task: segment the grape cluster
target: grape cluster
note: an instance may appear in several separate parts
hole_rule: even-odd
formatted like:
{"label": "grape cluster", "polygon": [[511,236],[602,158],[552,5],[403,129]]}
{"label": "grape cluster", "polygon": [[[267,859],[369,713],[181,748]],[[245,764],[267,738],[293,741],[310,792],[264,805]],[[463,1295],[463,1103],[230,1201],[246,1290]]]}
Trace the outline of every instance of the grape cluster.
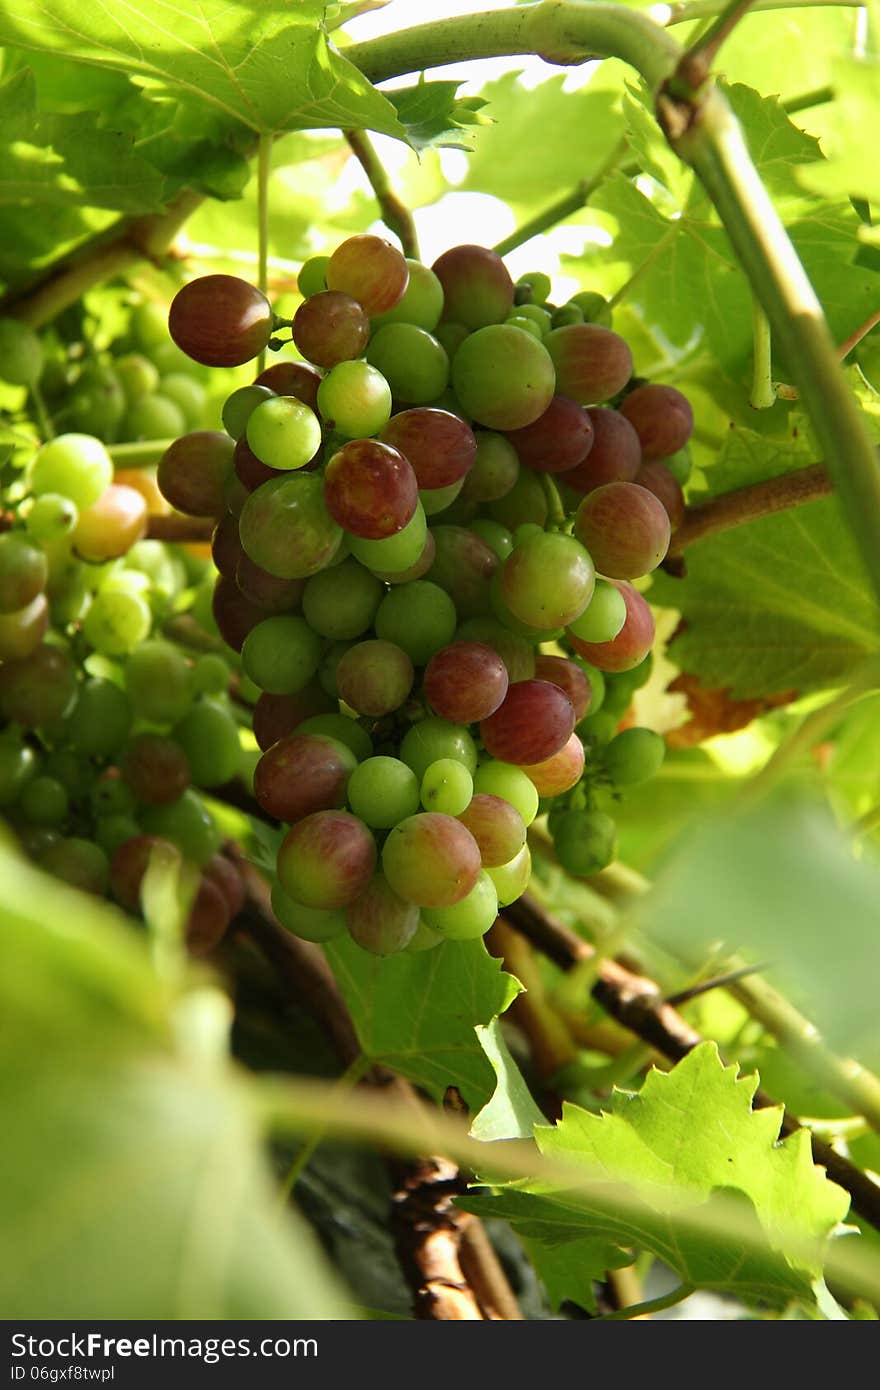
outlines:
{"label": "grape cluster", "polygon": [[[647,728],[617,729],[636,688],[648,677],[654,624],[648,604],[633,583],[661,563],[681,514],[693,416],[687,399],[673,387],[637,381],[628,344],[601,321],[608,306],[591,293],[554,307],[547,277],[536,273],[515,284],[498,255],[479,246],[455,246],[427,268],[375,235],[358,235],[304,265],[299,282],[304,299],[291,322],[278,320],[262,292],[233,276],[213,275],[187,283],[172,303],[168,326],[175,344],[201,364],[236,367],[278,342],[286,326],[302,360],[279,360],[229,397],[222,413],[226,436],[191,433],[174,442],[160,465],[160,487],[177,509],[216,516],[214,618],[256,688],[253,729],[262,751],[253,786],[262,811],[288,827],[278,853],[273,905],[281,922],[307,940],[326,941],[346,931],[364,948],[382,955],[480,936],[528,884],[527,826],[545,811],[559,861],[573,873],[587,875],[607,865],[615,853],[614,797],[655,773],[663,758],[663,739]],[[235,479],[223,483],[230,447]]]}
{"label": "grape cluster", "polygon": [[[107,447],[95,434],[69,430],[46,440],[21,469],[7,462],[3,469],[4,492],[15,508],[3,514],[0,559],[0,806],[26,849],[46,870],[88,892],[111,895],[131,911],[138,908],[141,881],[153,852],[189,860],[197,871],[187,926],[187,942],[196,953],[214,946],[244,898],[240,874],[220,852],[219,828],[198,790],[237,776],[243,759],[239,728],[228,700],[230,665],[221,654],[192,659],[161,634],[163,626],[209,565],[144,537],[151,505],[167,507],[145,470],[116,474]],[[31,390],[46,377],[44,342],[24,325],[0,321],[0,378]]]}

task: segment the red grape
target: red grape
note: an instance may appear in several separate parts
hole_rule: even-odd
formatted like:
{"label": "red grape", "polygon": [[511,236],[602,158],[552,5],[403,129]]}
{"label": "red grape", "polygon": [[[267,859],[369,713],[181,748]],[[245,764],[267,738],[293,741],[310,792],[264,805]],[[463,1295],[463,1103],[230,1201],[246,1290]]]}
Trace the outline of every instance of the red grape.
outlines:
{"label": "red grape", "polygon": [[113,896],[120,905],[131,912],[139,912],[141,884],[154,851],[172,865],[180,861],[180,853],[170,841],[159,836],[141,835],[127,840],[118,847],[113,855],[110,866],[110,887]]}
{"label": "red grape", "polygon": [[617,481],[632,481],[640,467],[642,454],[639,438],[631,424],[617,411],[609,407],[593,407],[587,411],[593,427],[593,444],[587,457],[573,469],[567,472],[564,479],[565,485],[584,495],[606,483]]}
{"label": "red grape", "polygon": [[622,581],[612,581],[624,598],[628,614],[623,626],[615,638],[603,643],[590,643],[576,637],[569,631],[568,638],[573,648],[580,656],[600,670],[613,673],[631,670],[642,662],[652,646],[655,632],[653,616],[646,600],[632,585]]}
{"label": "red grape", "polygon": [[647,384],[637,388],[626,396],[620,407],[621,412],[634,427],[640,439],[644,460],[650,460],[668,457],[686,445],[692,434],[694,423],[693,411],[688,399],[674,387],[656,384]]}
{"label": "red grape", "polygon": [[190,954],[197,956],[206,955],[220,943],[229,925],[231,917],[229,904],[220,885],[204,873],[200,878],[195,896],[190,906],[185,929],[185,941]]}
{"label": "red grape", "polygon": [[635,483],[615,482],[594,490],[583,499],[575,516],[574,533],[588,550],[598,571],[604,576],[620,579],[633,579],[649,573],[659,565],[669,549],[670,521],[664,506],[653,493]]}
{"label": "red grape", "polygon": [[257,765],[254,776],[254,794],[261,808],[278,820],[292,823],[316,811],[340,808],[344,805],[348,778],[357,761],[350,749],[333,739],[313,734],[300,735],[293,733],[281,739],[265,752]]}
{"label": "red grape", "polygon": [[322,378],[320,372],[308,364],[295,361],[283,361],[272,364],[257,376],[254,384],[265,386],[279,395],[294,396],[313,410],[317,408],[317,390]]}
{"label": "red grape", "polygon": [[324,477],[324,498],[327,509],[335,521],[352,535],[371,540],[380,540],[398,533],[414,516],[418,499],[418,485],[415,473],[406,458],[395,449],[375,440],[359,439],[348,442],[328,461]]}
{"label": "red grape", "polygon": [[171,304],[169,315],[169,332],[175,344],[193,360],[207,366],[232,367],[248,362],[265,349],[272,332],[273,313],[267,297],[258,289],[237,277],[223,274],[215,274],[193,280],[180,289]]}
{"label": "red grape", "polygon": [[226,902],[231,917],[237,916],[243,909],[246,898],[246,887],[241,873],[236,865],[222,853],[217,853],[208,860],[202,872],[221,892]]}
{"label": "red grape", "polygon": [[376,873],[365,890],[346,910],[346,925],[354,941],[364,949],[380,956],[393,954],[403,949],[415,933],[419,922],[419,908],[403,899],[390,887],[382,873]]}
{"label": "red grape", "polygon": [[316,681],[312,681],[296,694],[276,695],[262,692],[253,708],[252,716],[254,736],[260,749],[265,751],[307,719],[326,713],[335,713],[338,707],[336,701],[330,698]]}
{"label": "red grape", "polygon": [[487,615],[490,611],[490,583],[500,564],[498,557],[488,544],[473,532],[463,527],[445,525],[432,528],[436,551],[434,562],[427,577],[446,591],[454,601],[459,615],[462,619]]}
{"label": "red grape", "polygon": [[400,452],[411,464],[421,489],[433,490],[450,486],[466,475],[473,466],[477,445],[474,433],[468,424],[450,411],[429,407],[416,407],[394,415],[380,431],[380,439]]}
{"label": "red grape", "polygon": [[328,290],[315,295],[300,305],[293,319],[292,334],[295,345],[305,358],[321,367],[330,368],[343,361],[359,358],[365,349],[369,338],[369,319],[360,304],[348,294]]}
{"label": "red grape", "polygon": [[213,533],[211,544],[212,559],[221,576],[234,580],[239,559],[244,555],[239,536],[238,519],[227,512],[217,524]]}
{"label": "red grape", "polygon": [[669,517],[671,530],[674,532],[683,522],[685,514],[685,501],[681,486],[670,470],[661,461],[651,461],[643,464],[636,476],[634,481],[654,494],[662,503]]}
{"label": "red grape", "polygon": [[242,553],[237,565],[235,579],[240,592],[249,602],[267,613],[275,614],[288,612],[298,607],[306,582],[301,579],[282,579],[272,575],[254,563],[246,554]]}
{"label": "red grape", "polygon": [[575,711],[567,695],[556,685],[544,680],[533,679],[518,682],[510,686],[504,702],[489,718],[481,721],[480,732],[485,747],[494,758],[519,765],[538,763],[551,757],[565,746],[574,729]]}
{"label": "red grape", "polygon": [[225,642],[236,651],[240,651],[249,632],[266,618],[266,612],[248,600],[240,591],[235,581],[220,575],[215,586],[212,601],[212,613],[218,629]]}
{"label": "red grape", "polygon": [[506,436],[514,446],[522,464],[540,472],[565,473],[583,462],[588,456],[593,444],[593,425],[589,414],[582,406],[562,395],[555,395],[542,415],[530,424],[520,429],[506,432]]}
{"label": "red grape", "polygon": [[402,299],[409,282],[409,271],[404,255],[383,238],[370,234],[360,234],[349,238],[338,246],[331,256],[326,269],[326,281],[329,289],[340,291],[352,296],[370,317],[376,317],[389,311]]}
{"label": "red grape", "polygon": [[97,563],[119,558],[127,553],[135,543],[145,535],[147,524],[147,503],[141,493],[125,485],[111,484],[91,507],[81,511],[72,538],[75,551],[82,559]]}
{"label": "red grape", "polygon": [[73,703],[77,691],[76,670],[67,650],[44,643],[22,658],[9,661],[0,666],[0,712],[7,719],[28,728],[36,728],[57,723]]}
{"label": "red grape", "polygon": [[464,244],[447,250],[434,263],[432,268],[442,284],[444,292],[443,318],[476,329],[491,324],[499,323],[506,319],[514,303],[514,284],[501,258],[494,251],[475,245]]}
{"label": "red grape", "polygon": [[238,480],[249,494],[263,483],[273,478],[283,476],[284,470],[276,469],[262,462],[251,449],[244,433],[234,446],[233,459],[234,472]]}
{"label": "red grape", "polygon": [[573,733],[564,747],[551,757],[541,762],[523,766],[523,770],[530,777],[541,797],[558,796],[574,787],[584,773],[585,757],[583,745],[577,735]]}
{"label": "red grape", "polygon": [[383,869],[390,885],[403,899],[426,907],[449,906],[461,900],[475,886],[481,865],[479,848],[470,831],[453,817],[438,812],[422,812],[404,819],[391,830],[384,845],[382,857]]}
{"label": "red grape", "polygon": [[277,871],[282,888],[296,902],[312,908],[325,909],[344,907],[355,901],[366,889],[373,875],[377,854],[375,840],[366,825],[348,812],[339,810],[323,810],[307,816],[289,830],[278,851]]}
{"label": "red grape", "polygon": [[227,490],[233,471],[234,443],[225,432],[204,430],[189,433],[174,441],[162,456],[158,466],[157,481],[161,493],[174,508],[190,516],[224,516],[227,504]]}
{"label": "red grape", "polygon": [[574,707],[576,723],[586,715],[591,702],[591,690],[589,680],[581,668],[567,658],[538,652],[534,662],[534,673],[536,678],[552,683],[564,691]]}
{"label": "red grape", "polygon": [[624,339],[611,330],[598,325],[586,323],[566,326],[551,331],[543,341],[556,369],[557,391],[583,405],[592,405],[615,396],[627,383],[632,375],[633,367],[632,355]]}
{"label": "red grape", "polygon": [[126,748],[122,759],[121,768],[123,778],[139,801],[151,806],[162,806],[177,801],[190,784],[190,768],[184,749],[173,740],[156,734],[142,733],[132,738]]}
{"label": "red grape", "polygon": [[471,832],[479,847],[482,865],[486,867],[496,867],[507,863],[519,853],[526,841],[526,825],[519,811],[507,801],[497,796],[484,793],[476,793],[466,809],[456,818]]}
{"label": "red grape", "polygon": [[425,694],[431,707],[442,717],[456,723],[468,724],[486,718],[498,708],[507,693],[509,678],[502,658],[489,646],[478,642],[460,641],[444,647],[431,658],[425,671],[424,682]]}
{"label": "red grape", "polygon": [[409,695],[414,679],[413,663],[401,648],[390,642],[376,639],[357,643],[344,653],[336,669],[336,682],[340,698],[357,713],[377,717],[387,714],[400,707]]}

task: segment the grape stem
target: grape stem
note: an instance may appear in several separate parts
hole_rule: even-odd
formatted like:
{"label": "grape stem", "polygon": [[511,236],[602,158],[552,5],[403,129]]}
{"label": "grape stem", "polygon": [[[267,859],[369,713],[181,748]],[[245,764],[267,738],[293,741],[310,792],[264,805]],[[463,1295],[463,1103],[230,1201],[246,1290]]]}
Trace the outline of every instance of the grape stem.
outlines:
{"label": "grape stem", "polygon": [[116,468],[130,468],[151,466],[156,464],[175,440],[166,438],[107,445],[108,452]]}
{"label": "grape stem", "polygon": [[775,403],[777,399],[772,380],[772,341],[770,328],[766,315],[757,300],[753,296],[753,372],[749,403],[752,408],[757,410],[770,409]]}
{"label": "grape stem", "polygon": [[[271,156],[274,137],[271,133],[263,132],[259,138],[257,153],[257,208],[258,212],[257,225],[258,236],[257,259],[257,286],[265,296],[268,290],[269,226],[269,190],[271,170]],[[258,356],[257,363],[257,374],[262,373],[266,364],[266,350],[264,347]]]}
{"label": "grape stem", "polygon": [[[620,164],[628,147],[626,139],[621,139],[614,147],[604,162],[591,177],[580,180],[571,191],[542,210],[493,247],[497,255],[503,256],[571,216],[589,203],[593,194],[604,181]],[[621,167],[621,173],[630,176],[638,172],[638,166],[631,162]]]}
{"label": "grape stem", "polygon": [[687,508],[684,521],[672,536],[668,558],[678,556],[688,547],[710,536],[778,512],[803,505],[832,494],[832,483],[823,464],[815,463],[769,479],[721,494],[707,501]]}
{"label": "grape stem", "polygon": [[[667,27],[717,15],[726,8],[722,0],[683,0],[683,3],[671,4],[669,17],[664,21]],[[817,8],[826,6],[859,8],[864,4],[864,0],[753,0],[751,7],[755,12],[803,8]]]}
{"label": "grape stem", "polygon": [[695,1292],[694,1286],[683,1282],[667,1294],[635,1304],[630,1305],[606,1314],[600,1314],[592,1321],[630,1320],[649,1316],[681,1303]]}
{"label": "grape stem", "polygon": [[398,238],[404,255],[412,259],[419,259],[419,248],[416,228],[412,212],[392,187],[388,174],[379,157],[372,142],[364,131],[345,130],[345,139],[362,168],[375,194],[383,221]]}
{"label": "grape stem", "polygon": [[724,41],[733,31],[755,2],[755,0],[728,0],[714,21],[688,48],[679,62],[674,80],[682,83],[685,89],[692,93],[698,92],[708,78],[711,67]]}
{"label": "grape stem", "polygon": [[30,386],[29,391],[41,437],[44,441],[51,440],[56,434],[41,390],[38,382],[34,381]]}

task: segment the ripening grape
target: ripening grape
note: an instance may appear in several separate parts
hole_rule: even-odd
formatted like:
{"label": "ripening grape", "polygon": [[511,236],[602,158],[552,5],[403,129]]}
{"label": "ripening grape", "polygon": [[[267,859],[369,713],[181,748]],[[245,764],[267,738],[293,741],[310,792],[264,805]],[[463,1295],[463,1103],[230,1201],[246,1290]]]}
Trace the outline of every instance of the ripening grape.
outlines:
{"label": "ripening grape", "polygon": [[528,885],[531,874],[531,856],[527,843],[514,858],[506,864],[495,868],[488,868],[486,872],[496,890],[499,907],[507,906],[521,896]]}
{"label": "ripening grape", "polygon": [[621,630],[626,619],[626,603],[620,590],[613,583],[598,578],[591,602],[582,614],[569,625],[569,633],[589,643],[602,643],[612,640]]}
{"label": "ripening grape", "polygon": [[422,916],[427,926],[449,940],[469,940],[483,936],[492,926],[498,913],[499,899],[496,887],[488,871],[481,870],[474,885],[466,896],[451,906],[423,907]]}
{"label": "ripening grape", "polygon": [[0,808],[6,810],[15,804],[30,779],[35,775],[37,768],[37,758],[33,749],[18,738],[11,739],[5,735],[0,741]]}
{"label": "ripening grape", "polygon": [[121,760],[122,775],[136,798],[147,805],[156,806],[165,805],[177,800],[190,784],[190,772],[188,760],[182,748],[173,740],[159,735],[144,733],[131,738]]}
{"label": "ripening grape", "polygon": [[505,603],[516,618],[530,627],[547,630],[566,625],[580,615],[588,605],[593,593],[595,575],[591,555],[574,537],[556,532],[539,532],[516,545],[501,571],[501,590]]}
{"label": "ripening grape", "polygon": [[274,363],[261,372],[255,380],[254,385],[264,387],[278,395],[293,396],[313,410],[317,409],[317,391],[322,378],[321,373],[306,363],[295,361],[284,361]]}
{"label": "ripening grape", "polygon": [[653,643],[655,631],[653,616],[646,600],[633,586],[623,581],[615,581],[615,586],[623,596],[627,610],[625,622],[615,638],[599,643],[589,643],[568,632],[570,642],[576,653],[601,671],[612,672],[628,671],[639,665],[645,658]]}
{"label": "ripening grape", "polygon": [[39,647],[48,629],[50,613],[48,600],[44,593],[39,593],[27,606],[9,613],[0,614],[0,662],[16,661],[28,656]]}
{"label": "ripening grape", "polygon": [[323,943],[343,935],[348,930],[343,909],[324,910],[307,907],[289,897],[277,880],[272,887],[271,897],[272,909],[281,925],[302,939],[316,943]]}
{"label": "ripening grape", "polygon": [[48,577],[48,565],[45,553],[31,543],[19,532],[7,532],[0,535],[0,614],[9,614],[25,607],[41,594],[46,585]]}
{"label": "ripening grape", "polygon": [[400,251],[380,237],[370,234],[361,234],[349,238],[338,246],[330,257],[326,270],[326,281],[329,288],[351,295],[370,317],[386,313],[401,301],[408,285],[409,273],[406,260]]}
{"label": "ripening grape", "polygon": [[443,317],[473,329],[503,322],[512,308],[514,300],[514,285],[502,259],[494,252],[486,248],[465,244],[447,250],[434,263],[432,269],[442,285],[444,296]]}
{"label": "ripening grape", "polygon": [[227,513],[220,520],[214,530],[211,543],[211,551],[212,559],[220,575],[234,580],[239,559],[244,553],[239,536],[238,520]]}
{"label": "ripening grape", "polygon": [[324,368],[331,368],[341,362],[359,358],[365,349],[369,338],[369,320],[361,305],[347,294],[329,290],[314,295],[299,306],[293,320],[292,335],[297,349],[309,362]]}
{"label": "ripening grape", "polygon": [[651,461],[643,464],[636,475],[634,481],[654,494],[663,505],[669,518],[671,531],[675,532],[681,525],[685,516],[685,501],[681,485],[664,462]]}
{"label": "ripening grape", "polygon": [[386,830],[419,810],[419,781],[409,766],[399,759],[387,756],[366,757],[351,773],[348,785],[347,796],[350,809],[368,825],[376,829]]}
{"label": "ripening grape", "polygon": [[222,638],[234,650],[240,652],[247,636],[254,627],[266,618],[265,610],[250,602],[241,592],[235,582],[221,575],[218,579],[214,588],[211,607],[213,619]]}
{"label": "ripening grape", "polygon": [[524,331],[506,324],[494,324],[477,330],[464,341],[453,358],[451,378],[453,390],[469,415],[488,428],[504,431],[517,430],[537,420],[551,404],[556,384],[554,365],[546,347]]}
{"label": "ripening grape", "polygon": [[396,535],[414,518],[418,505],[418,485],[415,473],[406,458],[394,448],[373,439],[357,439],[345,444],[327,463],[324,478],[324,497],[328,512],[339,525],[352,535],[368,540],[376,541]]}
{"label": "ripening grape", "polygon": [[204,430],[184,435],[172,443],[160,460],[157,477],[160,490],[168,502],[179,511],[192,516],[223,516],[226,508],[226,491],[232,475],[234,444],[223,432]]}
{"label": "ripening grape", "polygon": [[369,884],[375,868],[377,855],[375,840],[366,825],[351,813],[341,810],[323,810],[307,816],[289,830],[278,852],[277,871],[282,888],[293,900],[308,907],[326,910],[345,907],[356,900]]}
{"label": "ripening grape", "polygon": [[237,277],[223,274],[214,274],[196,279],[183,286],[176,294],[169,311],[168,328],[173,342],[194,361],[213,367],[233,367],[250,361],[266,348],[272,331],[273,313],[268,300],[260,290]]}
{"label": "ripening grape", "polygon": [[399,708],[409,695],[414,679],[413,663],[407,653],[390,641],[370,640],[355,644],[344,654],[337,668],[337,685],[340,698],[352,709],[360,714],[379,717]]}
{"label": "ripening grape", "polygon": [[303,688],[317,672],[321,654],[321,643],[304,618],[298,615],[283,614],[265,618],[249,632],[242,646],[242,665],[245,672],[261,689],[273,694],[291,694]]}
{"label": "ripening grape", "polygon": [[534,674],[538,679],[548,681],[563,690],[571,702],[575,712],[576,722],[584,717],[591,705],[591,683],[587,676],[575,662],[560,656],[538,653],[534,659]]}
{"label": "ripening grape", "polygon": [[390,831],[382,851],[382,867],[391,887],[404,899],[423,907],[445,907],[460,901],[473,888],[480,871],[480,853],[476,842],[467,828],[451,816],[435,812],[420,812],[400,822]]}
{"label": "ripening grape", "polygon": [[159,856],[164,863],[174,865],[180,862],[180,854],[174,845],[162,837],[153,835],[140,835],[119,845],[112,857],[109,869],[109,879],[112,895],[121,906],[131,912],[138,912],[140,905],[140,889],[153,855]]}
{"label": "ripening grape", "polygon": [[499,558],[486,542],[466,528],[458,526],[443,525],[432,528],[436,550],[434,562],[426,577],[450,594],[460,618],[487,616],[491,612],[490,587],[492,578],[499,569]]}
{"label": "ripening grape", "polygon": [[136,542],[145,535],[147,524],[147,505],[142,495],[133,488],[112,483],[91,507],[81,510],[72,538],[75,551],[80,557],[91,562],[102,562],[120,557],[128,552]]}
{"label": "ripening grape", "polygon": [[613,397],[628,383],[633,371],[632,355],[624,339],[611,330],[592,323],[583,323],[554,329],[544,340],[544,346],[552,361],[556,376],[556,388],[560,394],[586,406],[596,405]]}
{"label": "ripening grape", "polygon": [[372,315],[376,324],[402,323],[411,324],[432,333],[437,326],[444,306],[444,296],[443,287],[437,275],[429,267],[414,259],[406,258],[409,280],[403,296],[395,306],[381,314]]}
{"label": "ripening grape", "polygon": [[474,465],[477,443],[474,433],[468,424],[450,411],[431,407],[416,407],[394,414],[382,428],[380,436],[382,442],[394,448],[406,458],[414,470],[419,488],[430,490],[447,487],[465,477]]}
{"label": "ripening grape", "polygon": [[633,579],[649,573],[659,565],[668,550],[671,532],[668,514],[657,496],[635,483],[615,482],[594,490],[582,500],[575,517],[574,532],[587,549],[600,573],[610,578]]}
{"label": "ripening grape", "polygon": [[[235,478],[245,493],[250,493],[263,483],[283,475],[286,470],[272,468],[256,456],[244,435],[235,443],[232,459]],[[230,506],[230,497],[237,484],[230,478],[224,489],[224,505],[231,510],[235,510],[240,513],[245,498],[241,497],[241,504],[236,509]],[[311,472],[311,460],[303,467]]]}
{"label": "ripening grape", "polygon": [[519,458],[513,445],[505,436],[489,431],[476,431],[477,447],[473,465],[464,480],[462,495],[465,500],[473,502],[491,502],[503,497],[511,491],[519,477],[520,465]]}
{"label": "ripening grape", "polygon": [[694,424],[693,410],[687,398],[674,387],[656,384],[647,384],[638,387],[626,396],[620,407],[621,412],[634,427],[640,439],[643,457],[646,461],[668,457],[684,447],[690,439]]}
{"label": "ripening grape", "polygon": [[521,814],[511,802],[495,795],[482,792],[473,795],[469,805],[457,816],[475,838],[480,851],[483,867],[497,867],[506,863],[517,855],[526,842],[526,824]]}
{"label": "ripening grape", "polygon": [[552,797],[560,795],[576,785],[584,772],[585,762],[585,754],[583,744],[574,732],[563,748],[549,758],[535,764],[524,765],[523,769],[534,783],[541,797]]}
{"label": "ripening grape", "polygon": [[479,617],[468,619],[459,626],[456,635],[457,641],[472,641],[482,643],[491,648],[499,656],[506,667],[510,682],[528,679],[535,674],[535,650],[532,643],[507,629],[494,618]]}
{"label": "ripening grape", "polygon": [[413,770],[420,783],[431,763],[443,759],[450,758],[460,761],[473,776],[477,765],[477,753],[476,746],[466,726],[449,722],[439,717],[429,717],[412,726],[407,732],[400,744],[400,758]]}
{"label": "ripening grape", "polygon": [[353,940],[365,950],[379,956],[386,956],[402,951],[415,934],[419,921],[419,908],[399,896],[390,886],[382,873],[378,871],[357,899],[347,907],[345,917],[348,930]]}
{"label": "ripening grape", "polygon": [[190,903],[184,930],[184,938],[188,952],[196,957],[206,955],[219,944],[228,928],[231,914],[224,895],[219,885],[203,874],[198,881],[195,894]]}
{"label": "ripening grape", "polygon": [[239,524],[241,544],[251,559],[263,569],[280,578],[305,578],[325,568],[335,555],[342,539],[342,530],[328,512],[324,500],[323,478],[315,474],[293,473],[266,482],[249,495],[242,511]]}
{"label": "ripening grape", "polygon": [[347,746],[333,739],[318,735],[293,733],[281,739],[263,753],[254,773],[254,795],[262,809],[278,820],[293,823],[317,811],[341,808],[345,803],[347,781],[357,764],[355,756]]}
{"label": "ripening grape", "polygon": [[257,565],[243,552],[238,561],[235,572],[235,582],[243,597],[267,614],[283,613],[297,608],[304,593],[305,581],[301,579],[282,579],[270,574]]}
{"label": "ripening grape", "polygon": [[264,751],[311,717],[335,711],[337,703],[326,695],[318,683],[312,680],[296,694],[274,695],[267,692],[261,693],[252,710],[253,733],[259,748]]}
{"label": "ripening grape", "polygon": [[425,672],[424,687],[427,700],[438,715],[454,723],[467,724],[477,722],[493,713],[502,702],[507,692],[509,681],[508,672],[502,659],[492,647],[476,641],[456,641],[439,650],[431,657]]}
{"label": "ripening grape", "polygon": [[593,442],[593,427],[589,412],[582,406],[562,395],[555,395],[542,415],[523,428],[507,432],[507,438],[514,447],[521,463],[535,471],[564,474],[582,463],[589,455]]}
{"label": "ripening grape", "polygon": [[480,724],[480,734],[486,749],[494,758],[520,765],[542,762],[562,749],[574,731],[575,713],[570,700],[559,687],[543,680],[527,680],[511,685],[504,700],[497,710]]}
{"label": "ripening grape", "polygon": [[57,723],[72,704],[76,693],[76,672],[67,651],[44,643],[21,659],[8,661],[0,669],[0,712],[7,719],[29,729]]}

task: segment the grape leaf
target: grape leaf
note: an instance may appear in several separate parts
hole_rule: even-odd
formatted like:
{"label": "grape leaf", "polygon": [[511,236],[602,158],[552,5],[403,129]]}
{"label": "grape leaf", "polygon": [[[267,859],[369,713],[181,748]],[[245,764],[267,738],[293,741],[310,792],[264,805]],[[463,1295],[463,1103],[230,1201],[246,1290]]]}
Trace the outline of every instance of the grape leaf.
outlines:
{"label": "grape leaf", "polygon": [[491,1098],[474,1119],[470,1132],[473,1137],[485,1141],[518,1138],[532,1139],[535,1124],[543,1124],[544,1116],[532,1098],[525,1081],[508,1048],[497,1019],[488,1026],[478,1025],[475,1030],[479,1042],[496,1073],[497,1085]]}
{"label": "grape leaf", "polygon": [[0,85],[0,129],[3,143],[0,149],[0,203],[78,207],[82,205],[134,213],[161,211],[164,180],[160,173],[135,152],[133,140],[126,134],[98,127],[98,113],[38,114],[33,74],[22,70]]}
{"label": "grape leaf", "polygon": [[480,114],[487,101],[479,97],[456,97],[460,82],[427,82],[423,76],[416,86],[389,91],[388,96],[406,130],[409,142],[416,151],[438,146],[471,149],[471,142],[465,138],[468,127],[488,124],[490,120]]}
{"label": "grape leaf", "polygon": [[876,155],[876,133],[880,119],[880,62],[877,58],[838,55],[835,59],[833,71],[835,99],[826,122],[826,134],[823,143],[828,160],[819,167],[798,171],[803,187],[826,197],[855,196],[880,204],[880,172]]}
{"label": "grape leaf", "polygon": [[[225,1069],[223,1032],[228,1007],[223,997],[204,987],[176,997],[153,974],[144,945],[117,911],[46,878],[2,844],[0,862],[4,893],[2,925],[4,968],[0,978],[0,1101],[11,1122],[4,1137],[4,1180],[0,1190],[0,1237],[6,1257],[0,1275],[0,1302],[9,1318],[85,1319],[100,1311],[109,1319],[341,1317],[345,1303],[309,1233],[298,1219],[282,1219],[259,1142],[257,1114],[240,1079]],[[209,1050],[192,1042],[199,1033],[217,1041]]]}
{"label": "grape leaf", "polygon": [[241,0],[103,0],[102,5],[87,5],[78,0],[20,0],[13,10],[0,10],[0,42],[64,55],[66,59],[105,65],[159,86],[206,102],[258,132],[317,127],[365,127],[403,139],[403,132],[392,106],[346,59],[329,46],[322,24],[324,0],[262,0],[258,8]]}
{"label": "grape leaf", "polygon": [[523,210],[552,200],[595,173],[610,154],[623,129],[619,92],[603,85],[605,77],[575,91],[564,91],[565,76],[552,77],[526,94],[515,71],[487,84],[480,93],[487,103],[486,113],[496,124],[475,131],[474,146],[463,187],[496,196]]}
{"label": "grape leaf", "polygon": [[371,1061],[388,1065],[441,1100],[448,1086],[457,1086],[470,1110],[477,1111],[491,1099],[497,1079],[474,1030],[478,1024],[487,1025],[507,1008],[521,988],[515,978],[503,972],[499,962],[489,956],[482,941],[446,943],[425,952],[405,953],[381,959],[366,952],[347,937],[330,943],[325,949],[355,1024],[361,1046]]}
{"label": "grape leaf", "polygon": [[[630,1184],[633,1197],[617,1212],[606,1202],[591,1203],[588,1195],[550,1189],[548,1183],[519,1183],[499,1188],[496,1195],[461,1198],[466,1209],[509,1219],[525,1238],[555,1248],[587,1238],[648,1249],[673,1268],[684,1282],[780,1307],[794,1297],[812,1301],[812,1282],[822,1274],[818,1249],[847,1213],[848,1196],[813,1165],[808,1134],[803,1130],[777,1143],[782,1109],[751,1110],[757,1077],[739,1078],[735,1067],[723,1067],[714,1042],[697,1047],[667,1074],[652,1068],[638,1094],[614,1090],[610,1111],[597,1116],[567,1103],[557,1126],[535,1130],[543,1154],[584,1169],[586,1176],[602,1174],[611,1185]],[[554,1296],[582,1297],[583,1274],[573,1258],[568,1269],[557,1263]],[[729,1215],[731,1197],[740,1205],[740,1224],[708,1231],[714,1208]],[[680,1218],[700,1212],[708,1221],[700,1232]],[[811,1244],[786,1248],[786,1235]],[[593,1246],[585,1251],[594,1270],[598,1253]]]}
{"label": "grape leaf", "polygon": [[[651,601],[678,609],[686,625],[670,646],[670,655],[684,670],[697,674],[704,685],[727,688],[734,697],[750,698],[794,689],[803,693],[841,682],[880,644],[880,614],[836,497],[828,497],[704,538],[686,550],[687,579],[656,575],[650,593]],[[808,440],[771,441],[747,429],[730,430],[721,454],[711,473],[713,491],[719,492],[780,474],[813,460]]]}
{"label": "grape leaf", "polygon": [[801,1008],[835,1049],[854,1053],[870,1065],[878,1059],[876,980],[880,971],[880,940],[876,929],[880,871],[872,859],[856,860],[846,839],[826,811],[815,805],[773,803],[747,816],[718,818],[701,827],[692,827],[684,845],[661,874],[642,921],[646,935],[671,947],[688,960],[705,959],[710,944],[722,941],[727,948],[770,963],[767,977]]}

